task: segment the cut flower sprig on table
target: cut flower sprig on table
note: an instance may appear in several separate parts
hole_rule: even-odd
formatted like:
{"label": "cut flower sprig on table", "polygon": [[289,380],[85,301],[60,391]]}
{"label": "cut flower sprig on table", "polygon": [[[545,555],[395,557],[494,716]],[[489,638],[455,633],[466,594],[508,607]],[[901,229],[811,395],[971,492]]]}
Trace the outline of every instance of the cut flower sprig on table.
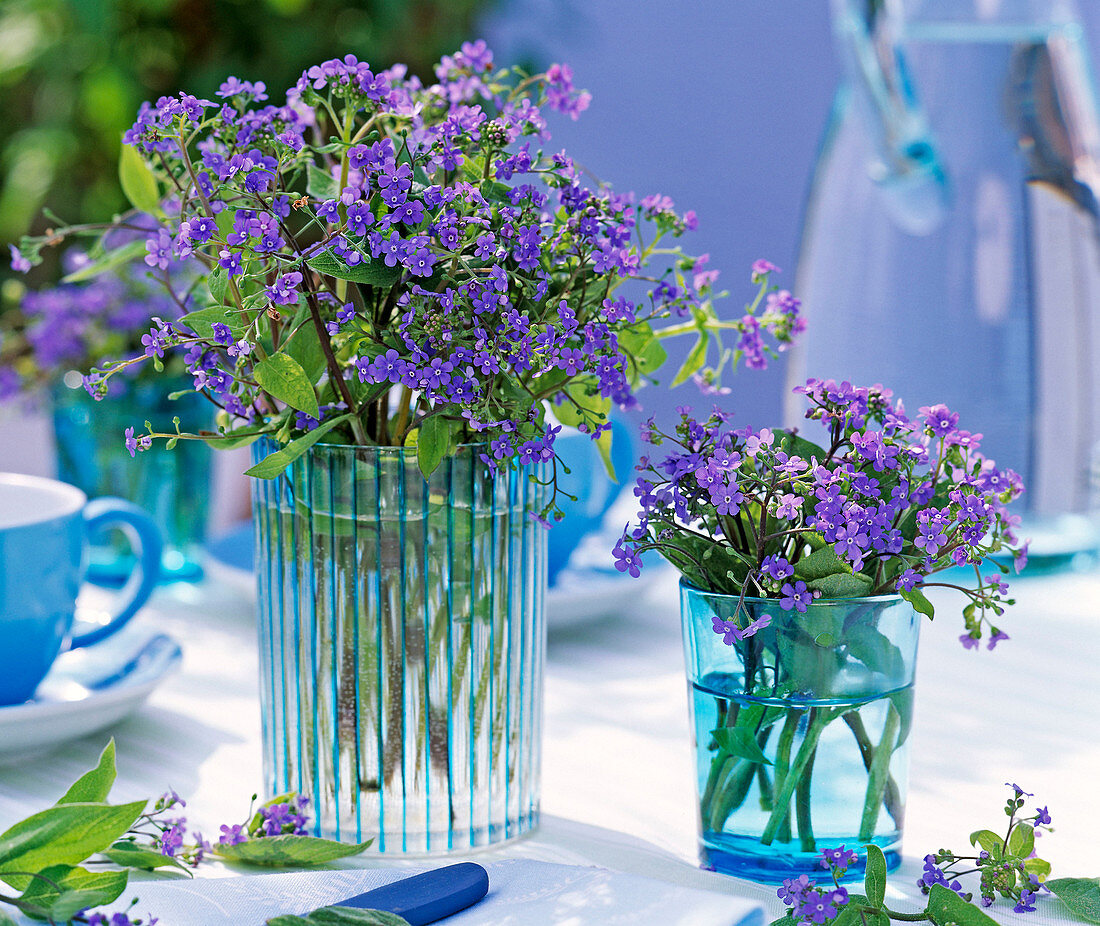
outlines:
{"label": "cut flower sprig on table", "polygon": [[[981,909],[993,907],[999,896],[1010,903],[1015,914],[1035,913],[1042,894],[1056,895],[1071,916],[1083,922],[1100,923],[1100,878],[1048,878],[1052,866],[1037,854],[1036,837],[1053,830],[1049,808],[1032,804],[1030,814],[1024,806],[1032,796],[1014,783],[1005,782],[1012,792],[1003,810],[1009,819],[1003,835],[986,828],[970,833],[971,852],[958,853],[945,849],[926,855],[917,887],[929,898],[923,911],[897,911],[886,904],[887,869],[881,849],[874,845],[864,846],[865,858],[844,846],[822,851],[819,865],[830,879],[824,885],[806,875],[785,880],[776,895],[789,910],[770,926],[857,926],[886,926],[890,922],[931,922],[939,926],[996,926],[996,920]],[[841,884],[851,866],[859,863],[865,868],[864,893],[853,893]],[[973,875],[978,875],[977,895],[967,888]]]}
{"label": "cut flower sprig on table", "polygon": [[[1001,575],[1009,568],[993,560],[994,573],[982,572],[990,558],[1004,551],[1013,554],[1018,571],[1026,562],[1026,548],[1012,532],[1020,519],[1006,509],[1023,491],[1022,481],[1012,470],[1002,471],[979,452],[981,435],[959,428],[959,416],[942,405],[923,407],[911,418],[887,388],[814,380],[797,389],[809,402],[806,418],[824,425],[825,439],[818,445],[798,431],[730,427],[731,414],[717,408],[701,422],[684,409],[674,434],[664,434],[651,421],[644,434],[655,450],[641,461],[635,493],[641,504],[637,524],[628,528],[615,549],[618,569],[637,575],[644,552],[657,549],[696,588],[740,596],[777,599],[784,610],[802,612],[817,598],[862,598],[896,593],[932,618],[933,608],[921,589],[941,585],[965,594],[963,645],[975,648],[987,631],[989,650],[1008,637],[995,623],[1011,600]],[[715,622],[715,629],[730,646],[768,624],[741,622],[740,608],[731,621]],[[929,580],[934,573],[961,568],[973,571],[972,583]]]}
{"label": "cut flower sprig on table", "polygon": [[104,749],[96,766],[81,776],[53,806],[36,813],[0,833],[0,926],[13,923],[4,911],[6,906],[34,919],[57,923],[79,922],[99,926],[153,926],[158,918],[131,918],[129,912],[109,914],[91,912],[115,903],[127,888],[130,870],[188,872],[206,860],[217,859],[234,864],[285,867],[299,867],[326,863],[361,853],[369,844],[352,845],[304,835],[310,809],[308,799],[298,794],[283,794],[250,811],[244,823],[221,825],[220,833],[207,839],[199,832],[189,833],[183,811],[187,803],[171,790],[151,802],[145,799],[122,804],[107,803],[116,777],[115,745],[112,739]]}
{"label": "cut flower sprig on table", "polygon": [[[196,387],[223,409],[219,432],[193,435],[153,429],[129,436],[131,450],[195,435],[223,447],[269,435],[284,446],[249,471],[264,478],[276,475],[315,442],[415,446],[425,475],[461,443],[484,443],[483,461],[491,468],[551,459],[557,426],[546,415],[590,433],[609,461],[608,411],[635,404],[634,392],[666,360],[661,338],[694,333],[698,339],[675,381],[696,377],[713,389],[721,368],[740,360],[759,366],[774,342],[783,346],[801,327],[797,299],[768,290],[769,264],[753,270],[761,291],[744,316],[720,321],[713,307],[716,270],[664,242],[696,227],[694,213],[678,214],[669,199],[588,187],[566,152],[543,154],[548,108],[576,117],[589,103],[563,64],[536,75],[498,67],[482,41],[443,59],[428,86],[398,66],[376,72],[350,55],[307,69],[281,105],[268,104],[265,87],[230,77],[212,101],[184,94],[145,105],[127,137],[120,171],[135,208],[160,216],[160,225],[147,237],[145,262],[156,271],[181,258],[194,258],[208,268],[209,305],[174,323],[160,321],[146,334],[144,354],[101,365],[86,378],[89,391],[102,396],[111,378],[133,365],[183,352]],[[46,238],[24,238],[16,257],[24,265],[38,260],[41,247],[69,236],[59,227]],[[669,317],[678,322],[656,332],[652,323]]]}

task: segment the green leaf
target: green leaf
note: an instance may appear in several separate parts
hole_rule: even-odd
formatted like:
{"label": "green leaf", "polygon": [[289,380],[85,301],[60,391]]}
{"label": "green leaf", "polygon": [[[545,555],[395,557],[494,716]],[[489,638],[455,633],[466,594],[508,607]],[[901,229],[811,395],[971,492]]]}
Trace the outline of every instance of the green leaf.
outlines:
{"label": "green leaf", "polygon": [[150,871],[162,868],[172,867],[190,873],[188,867],[177,859],[140,845],[130,841],[121,841],[115,843],[102,853],[113,862],[121,867]]}
{"label": "green leaf", "polygon": [[833,544],[829,544],[800,559],[794,566],[794,576],[808,582],[830,576],[844,573],[850,575],[852,571],[851,567],[847,562],[837,555]]}
{"label": "green leaf", "polygon": [[680,369],[671,383],[672,388],[684,382],[705,365],[710,337],[709,331],[701,330],[699,334],[699,339],[688,355]]}
{"label": "green leaf", "polygon": [[108,251],[102,258],[84,266],[64,277],[62,282],[69,283],[81,282],[118,268],[134,261],[138,258],[147,253],[144,239],[139,239]]}
{"label": "green leaf", "polygon": [[0,926],[19,926],[19,924],[6,913],[2,910],[0,910]]}
{"label": "green leaf", "polygon": [[560,405],[554,404],[553,414],[561,424],[572,427],[586,426],[591,427],[593,421],[601,423],[606,420],[611,408],[611,400],[600,395],[596,380],[589,375],[571,380],[562,390],[569,398],[562,401]]}
{"label": "green leaf", "polygon": [[313,385],[305,371],[298,362],[286,353],[276,353],[255,364],[253,370],[256,381],[270,395],[289,406],[305,413],[316,419],[320,417],[317,399]]}
{"label": "green leaf", "polygon": [[858,899],[862,896],[849,894],[849,903],[842,907],[838,915],[829,926],[890,926],[891,920],[882,910],[871,913],[862,914],[859,905],[868,903],[866,898]]}
{"label": "green leaf", "polygon": [[820,591],[822,598],[828,599],[866,597],[871,591],[873,587],[873,581],[868,576],[858,573],[853,574],[842,573],[827,576],[807,582],[807,586],[811,589]]}
{"label": "green leaf", "polygon": [[880,909],[884,903],[887,878],[887,866],[885,857],[880,847],[872,843],[865,847],[867,854],[865,877],[865,891],[870,904]]}
{"label": "green leaf", "polygon": [[711,732],[719,747],[732,755],[750,762],[768,765],[772,764],[766,757],[751,731],[739,728],[721,727]]}
{"label": "green leaf", "polygon": [[210,339],[214,338],[213,324],[218,323],[228,326],[233,332],[235,337],[243,333],[243,328],[240,323],[240,314],[236,311],[223,306],[215,306],[190,312],[179,319],[178,325],[188,328],[200,337]]}
{"label": "green leaf", "polygon": [[819,461],[824,459],[827,455],[825,449],[791,431],[785,431],[779,439],[776,449],[781,449],[790,456],[798,456],[808,461],[816,457]]}
{"label": "green leaf", "polygon": [[26,887],[27,878],[14,875],[3,875],[4,871],[30,872],[42,870],[52,865],[75,865],[105,849],[126,833],[145,809],[146,800],[115,806],[99,803],[73,803],[61,804],[35,814],[16,824],[0,835],[0,879],[18,888]]}
{"label": "green leaf", "polygon": [[446,456],[452,445],[452,431],[451,422],[437,414],[423,420],[418,430],[417,441],[417,464],[426,481]]}
{"label": "green leaf", "polygon": [[609,429],[600,433],[595,441],[597,449],[599,453],[606,472],[611,481],[617,484],[619,481],[615,469],[612,457],[612,446],[613,436],[612,431]]}
{"label": "green leaf", "polygon": [[1019,823],[1014,826],[1008,841],[1008,850],[1011,855],[1021,859],[1027,858],[1034,851],[1035,841],[1034,830],[1032,826],[1026,823]]}
{"label": "green leaf", "polygon": [[404,269],[400,264],[390,267],[385,264],[384,259],[376,259],[366,255],[360,263],[350,267],[328,249],[306,260],[307,265],[316,272],[339,279],[381,287],[388,287],[398,281]]}
{"label": "green leaf", "polygon": [[323,422],[316,428],[269,455],[245,471],[245,475],[266,479],[274,478],[283,473],[288,466],[335,427],[353,417],[350,412]]}
{"label": "green leaf", "polygon": [[214,302],[219,305],[228,305],[230,300],[230,293],[229,278],[225,269],[219,265],[215,265],[207,276],[207,283]]}
{"label": "green leaf", "polygon": [[137,150],[129,145],[123,144],[120,151],[119,170],[119,179],[123,192],[134,207],[142,213],[161,214],[161,197],[158,183],[153,173]]}
{"label": "green leaf", "polygon": [[337,906],[330,906],[312,912],[307,918],[307,922],[321,926],[409,926],[408,921],[402,917],[389,911],[373,910],[367,910]]}
{"label": "green leaf", "polygon": [[26,913],[36,919],[47,919],[58,922],[67,922],[77,913],[85,908],[102,906],[114,902],[126,888],[129,874],[124,871],[104,871],[92,872],[82,868],[63,865],[50,866],[37,874],[41,876],[33,878],[20,898],[20,904]]}
{"label": "green leaf", "polygon": [[371,845],[373,839],[360,844],[347,844],[310,836],[280,835],[252,839],[236,845],[214,845],[214,852],[222,858],[231,862],[265,866],[294,866],[320,864],[359,854]]}
{"label": "green leaf", "polygon": [[1000,859],[1003,855],[1003,839],[991,830],[986,829],[973,832],[970,836],[970,840],[971,844],[979,847],[983,850],[989,852],[994,859]]}
{"label": "green leaf", "polygon": [[1049,876],[1051,869],[1051,865],[1047,860],[1036,857],[1027,859],[1024,863],[1025,869],[1029,874],[1035,874],[1042,882]]}
{"label": "green leaf", "polygon": [[652,375],[667,359],[667,353],[660,340],[656,337],[649,323],[643,323],[619,332],[617,338],[620,350],[633,359],[633,363],[628,364],[627,370],[632,382],[636,384],[641,375]]}
{"label": "green leaf", "polygon": [[326,200],[335,199],[337,195],[337,183],[330,173],[322,169],[312,161],[308,161],[307,166],[307,191],[310,196],[319,200]]}
{"label": "green leaf", "polygon": [[844,641],[850,653],[870,670],[894,679],[901,678],[905,670],[905,662],[900,650],[892,641],[875,626],[865,621],[860,621],[845,629]]}
{"label": "green leaf", "polygon": [[112,737],[100,755],[97,766],[80,777],[56,803],[60,804],[105,802],[116,778],[115,745]]}
{"label": "green leaf", "polygon": [[267,921],[267,926],[409,926],[408,921],[396,914],[387,911],[367,910],[335,906],[318,909],[304,917],[288,915],[280,916]]}
{"label": "green leaf", "polygon": [[504,205],[511,205],[510,192],[511,194],[511,188],[502,182],[493,180],[488,180],[481,183],[480,190],[483,196],[490,205],[494,203]]}
{"label": "green leaf", "polygon": [[910,603],[918,613],[926,615],[930,618],[934,618],[934,609],[931,603],[919,588],[914,588],[909,591],[900,591],[901,597]]}
{"label": "green leaf", "polygon": [[936,883],[931,889],[927,906],[927,911],[937,926],[949,926],[953,924],[960,926],[998,926],[995,920],[948,888]]}
{"label": "green leaf", "polygon": [[1059,898],[1074,915],[1081,919],[1095,923],[1100,923],[1100,878],[1061,878],[1044,882],[1046,887],[1059,897]]}
{"label": "green leaf", "polygon": [[316,328],[313,324],[304,324],[298,328],[292,336],[282,344],[280,349],[297,361],[306,373],[307,377],[312,384],[317,384],[326,368],[327,363]]}

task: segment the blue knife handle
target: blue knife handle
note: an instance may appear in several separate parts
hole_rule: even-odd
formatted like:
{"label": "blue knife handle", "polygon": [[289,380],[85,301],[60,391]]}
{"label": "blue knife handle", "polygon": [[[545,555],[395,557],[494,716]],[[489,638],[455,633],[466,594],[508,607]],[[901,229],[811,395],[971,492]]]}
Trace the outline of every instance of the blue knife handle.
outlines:
{"label": "blue knife handle", "polygon": [[488,893],[489,883],[487,871],[477,863],[463,862],[430,871],[400,880],[341,901],[332,905],[364,909],[384,910],[402,916],[412,926],[426,926],[460,911],[480,901]]}

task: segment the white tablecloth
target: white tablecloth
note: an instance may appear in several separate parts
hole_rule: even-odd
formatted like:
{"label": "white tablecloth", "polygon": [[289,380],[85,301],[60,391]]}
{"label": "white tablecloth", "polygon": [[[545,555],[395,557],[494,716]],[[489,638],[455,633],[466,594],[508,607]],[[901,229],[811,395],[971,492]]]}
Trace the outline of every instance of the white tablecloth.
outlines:
{"label": "white tablecloth", "polygon": [[[1041,839],[1041,852],[1054,866],[1055,876],[1100,875],[1100,786],[1100,575],[1069,575],[1016,581],[1017,604],[1002,621],[1012,639],[992,653],[965,651],[959,644],[958,602],[943,593],[934,596],[939,614],[922,638],[906,832],[907,863],[892,882],[897,904],[914,897],[920,857],[942,846],[962,850],[973,829],[1001,827],[1006,780],[1017,782],[1049,807],[1058,831]],[[636,596],[627,591],[616,614],[561,625],[550,614],[544,755],[543,826],[537,835],[478,858],[527,857],[574,864],[594,864],[735,895],[766,898],[775,914],[781,912],[772,890],[695,868],[694,794],[675,578],[667,573]],[[114,799],[151,797],[170,786],[189,799],[188,815],[197,826],[216,832],[218,823],[240,819],[261,779],[253,602],[228,583],[208,582],[201,586],[161,590],[140,619],[177,637],[185,648],[183,669],[154,694],[145,708],[115,729],[120,773]],[[76,775],[91,765],[106,739],[106,733],[78,741],[28,767],[0,769],[0,829],[55,800]],[[1059,903],[1050,900],[1026,921],[999,905],[991,911],[1002,921],[1064,922]]]}

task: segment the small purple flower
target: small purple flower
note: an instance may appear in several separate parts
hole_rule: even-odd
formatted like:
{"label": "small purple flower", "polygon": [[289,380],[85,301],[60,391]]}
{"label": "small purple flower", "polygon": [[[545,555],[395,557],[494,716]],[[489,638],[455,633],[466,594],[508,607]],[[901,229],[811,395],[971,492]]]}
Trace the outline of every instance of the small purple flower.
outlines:
{"label": "small purple flower", "polygon": [[790,563],[785,559],[777,555],[770,555],[763,560],[762,565],[763,570],[773,579],[777,581],[782,581],[793,576],[794,570]]}
{"label": "small purple flower", "polygon": [[15,272],[22,273],[28,272],[32,267],[30,260],[24,256],[18,248],[14,245],[9,245],[11,257],[11,267]]}
{"label": "small purple flower", "polygon": [[839,872],[843,873],[847,868],[858,860],[858,856],[856,852],[847,849],[843,844],[835,848],[829,848],[822,850],[820,863],[823,868],[835,867]]}
{"label": "small purple flower", "polygon": [[615,568],[620,572],[625,572],[636,578],[640,576],[642,565],[641,560],[633,549],[624,546],[625,537],[618,541],[612,551],[615,559]]}
{"label": "small purple flower", "polygon": [[249,839],[247,832],[243,826],[239,824],[228,825],[224,824],[220,826],[221,834],[218,841],[220,845],[237,845],[245,842]]}
{"label": "small purple flower", "polygon": [[769,273],[775,272],[779,272],[779,268],[771,262],[764,259],[758,259],[752,264],[751,273],[752,283],[760,283]]}
{"label": "small purple flower", "polygon": [[900,591],[912,591],[915,586],[920,583],[922,577],[915,571],[911,568],[906,568],[897,578],[895,582],[895,588]]}
{"label": "small purple flower", "polygon": [[1051,822],[1051,818],[1048,811],[1048,807],[1044,806],[1036,809],[1036,815],[1034,819],[1035,825],[1049,825]]}
{"label": "small purple flower", "polygon": [[797,579],[794,584],[786,583],[781,587],[782,597],[779,605],[785,610],[789,611],[793,609],[803,613],[807,611],[808,604],[812,602],[813,595],[808,589],[806,583]]}
{"label": "small purple flower", "polygon": [[273,285],[266,287],[265,294],[270,301],[278,305],[292,305],[297,303],[299,299],[298,287],[302,282],[303,276],[300,272],[295,271],[279,276]]}

